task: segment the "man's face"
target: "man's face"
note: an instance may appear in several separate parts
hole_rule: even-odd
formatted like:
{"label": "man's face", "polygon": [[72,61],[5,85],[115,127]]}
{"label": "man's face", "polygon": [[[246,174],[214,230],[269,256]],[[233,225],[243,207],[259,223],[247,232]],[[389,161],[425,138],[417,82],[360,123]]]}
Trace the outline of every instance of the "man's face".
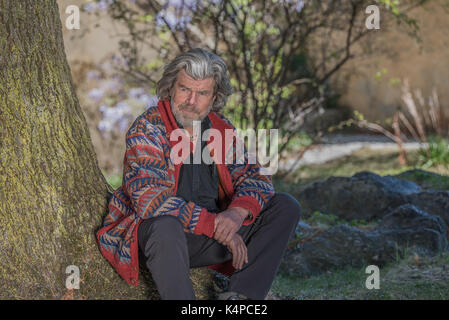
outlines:
{"label": "man's face", "polygon": [[170,101],[173,114],[178,122],[185,128],[192,128],[194,120],[202,121],[206,117],[210,110],[215,99],[214,92],[214,87],[215,83],[212,77],[201,80],[196,80],[192,78],[182,69],[178,74],[178,75],[172,90],[171,101]]}

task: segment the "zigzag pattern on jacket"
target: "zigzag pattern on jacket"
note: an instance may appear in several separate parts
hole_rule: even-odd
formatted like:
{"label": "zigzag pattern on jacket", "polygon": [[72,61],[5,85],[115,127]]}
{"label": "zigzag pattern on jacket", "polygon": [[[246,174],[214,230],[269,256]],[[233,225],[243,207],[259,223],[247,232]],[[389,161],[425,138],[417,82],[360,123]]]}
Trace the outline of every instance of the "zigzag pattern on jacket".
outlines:
{"label": "zigzag pattern on jacket", "polygon": [[[186,232],[194,233],[197,225],[202,208],[192,202],[187,202],[183,199],[175,196],[175,172],[173,163],[170,158],[170,143],[167,136],[165,126],[157,107],[150,107],[136,119],[126,134],[126,150],[124,160],[123,178],[122,185],[115,190],[108,206],[109,211],[104,221],[103,228],[107,230],[98,237],[100,250],[115,267],[131,264],[131,242],[138,240],[133,238],[134,230],[138,225],[139,221],[162,215],[171,215],[177,217],[181,222]],[[246,196],[255,197],[261,208],[265,205],[274,193],[270,177],[259,174],[259,166],[250,164],[232,164],[226,165],[231,176],[234,190],[233,200]],[[223,115],[217,114],[226,123],[231,124]]]}

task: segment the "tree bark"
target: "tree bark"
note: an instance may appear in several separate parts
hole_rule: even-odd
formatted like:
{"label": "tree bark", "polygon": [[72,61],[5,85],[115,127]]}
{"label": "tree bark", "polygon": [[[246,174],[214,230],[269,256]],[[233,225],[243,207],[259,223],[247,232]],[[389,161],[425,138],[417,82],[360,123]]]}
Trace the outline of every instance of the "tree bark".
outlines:
{"label": "tree bark", "polygon": [[[0,299],[53,299],[68,298],[95,299],[99,298],[116,299],[157,298],[157,292],[149,277],[142,277],[138,288],[129,285],[117,275],[99,252],[95,236],[95,232],[101,225],[107,209],[107,194],[110,189],[99,168],[87,125],[74,90],[69,66],[65,55],[58,8],[55,0],[0,0],[0,236]],[[80,273],[80,288],[67,290],[66,281],[73,273],[66,274],[66,268],[71,265],[78,266]],[[206,275],[200,272],[200,279]]]}

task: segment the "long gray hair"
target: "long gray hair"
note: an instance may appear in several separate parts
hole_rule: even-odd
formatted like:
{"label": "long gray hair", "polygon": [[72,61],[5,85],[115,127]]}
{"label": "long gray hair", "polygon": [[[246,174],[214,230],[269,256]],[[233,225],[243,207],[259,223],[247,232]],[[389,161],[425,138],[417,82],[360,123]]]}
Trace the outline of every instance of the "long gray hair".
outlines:
{"label": "long gray hair", "polygon": [[225,106],[229,95],[233,93],[227,73],[227,69],[226,65],[222,59],[216,55],[210,52],[200,48],[195,48],[179,55],[164,67],[164,71],[162,77],[157,84],[157,95],[159,99],[170,99],[172,90],[178,74],[183,68],[188,75],[196,80],[202,80],[206,78],[213,77],[215,82],[215,88],[214,93],[216,98],[210,111],[218,112]]}

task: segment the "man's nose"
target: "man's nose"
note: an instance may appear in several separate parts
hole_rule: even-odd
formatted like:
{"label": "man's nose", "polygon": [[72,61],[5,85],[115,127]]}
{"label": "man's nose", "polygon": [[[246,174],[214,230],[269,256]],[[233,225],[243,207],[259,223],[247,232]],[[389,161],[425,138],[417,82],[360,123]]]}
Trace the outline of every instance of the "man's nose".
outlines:
{"label": "man's nose", "polygon": [[192,106],[196,105],[197,97],[198,99],[198,94],[195,92],[190,92],[189,97],[188,95],[188,99],[187,101],[189,105],[194,105]]}

